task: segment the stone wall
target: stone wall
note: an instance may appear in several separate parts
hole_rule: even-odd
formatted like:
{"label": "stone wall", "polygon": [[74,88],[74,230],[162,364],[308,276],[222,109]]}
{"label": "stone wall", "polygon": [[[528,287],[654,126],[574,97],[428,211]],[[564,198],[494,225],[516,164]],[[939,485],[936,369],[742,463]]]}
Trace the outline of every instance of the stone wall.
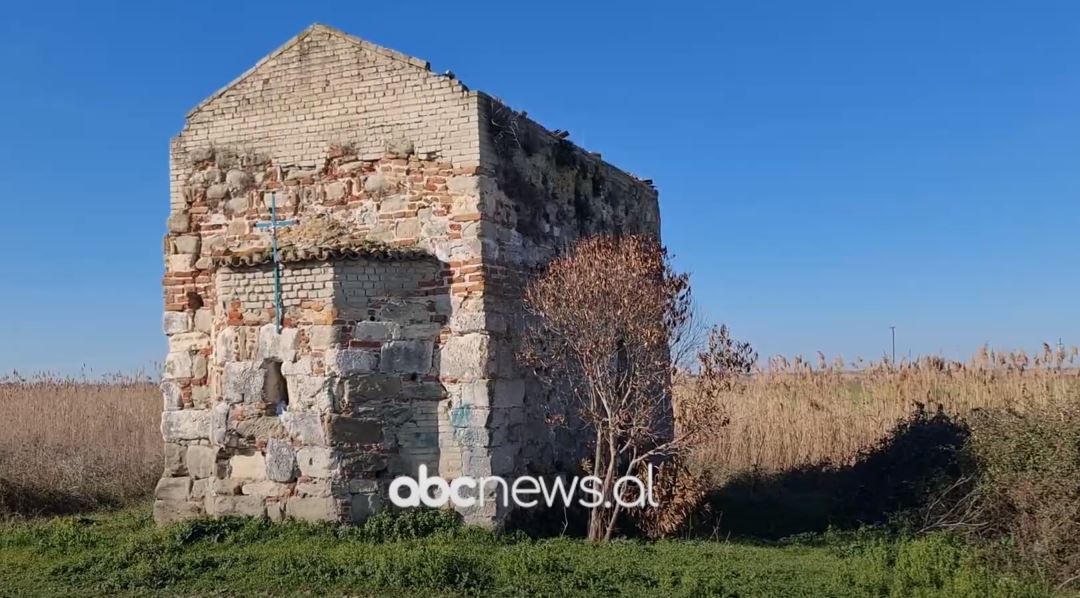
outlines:
{"label": "stone wall", "polygon": [[[273,301],[272,270],[266,266],[218,269],[214,285],[219,297],[214,314],[224,314],[224,325],[213,329],[211,358],[206,373],[205,393],[185,402],[180,378],[170,378],[164,385],[169,402],[162,420],[170,462],[157,490],[157,514],[164,519],[195,512],[317,519],[362,519],[380,505],[392,475],[415,472],[420,463],[437,472],[440,466],[439,433],[451,437],[448,411],[438,409],[447,393],[434,369],[434,352],[441,342],[451,309],[446,287],[431,286],[443,268],[436,260],[378,261],[360,259],[333,263],[312,262],[286,265],[282,273],[282,298],[291,322],[279,335],[273,323],[257,324]],[[336,307],[334,319],[305,319],[298,311],[309,301],[323,301]],[[169,339],[195,338],[198,333],[174,333]],[[187,374],[174,368],[169,374]]]}
{"label": "stone wall", "polygon": [[[424,466],[446,478],[565,470],[581,438],[545,425],[547,398],[516,364],[519,294],[528,272],[586,233],[660,232],[655,190],[482,94],[470,91],[452,77],[431,74],[426,63],[316,24],[195,108],[170,147],[171,208],[165,241],[164,328],[170,344],[162,382],[167,460],[156,494],[155,517],[164,522],[201,514],[360,520],[382,503],[389,478]],[[270,219],[272,203],[280,217],[297,221],[280,232],[284,329],[276,331],[269,234],[255,224]],[[474,522],[495,522],[507,514],[491,504],[464,512]]]}
{"label": "stone wall", "polygon": [[[260,514],[306,518],[361,518],[373,507],[392,474],[414,474],[419,463],[448,476],[488,471],[472,440],[486,438],[485,419],[461,416],[461,398],[471,396],[490,358],[475,336],[484,334],[477,173],[476,95],[451,78],[434,75],[419,61],[316,25],[191,112],[171,151],[171,210],[165,242],[165,330],[170,342],[162,386],[165,402],[162,426],[169,456],[154,506],[158,520],[167,521],[199,514]],[[269,219],[272,199],[281,218],[297,219],[304,232],[289,242],[315,250],[343,244],[342,252],[287,264],[283,271],[284,331],[275,332],[268,233],[253,226]],[[274,400],[283,384],[290,402],[282,410]]]}
{"label": "stone wall", "polygon": [[[632,234],[660,236],[658,194],[651,182],[637,178],[604,162],[599,154],[589,153],[567,140],[565,134],[555,134],[494,98],[480,95],[482,175],[480,183],[485,245],[484,263],[487,279],[485,302],[491,334],[491,351],[499,357],[493,403],[510,414],[512,441],[506,444],[503,460],[513,462],[516,473],[545,474],[576,469],[588,439],[577,431],[572,412],[559,411],[566,401],[557,401],[516,363],[524,321],[520,294],[532,273],[584,236]],[[564,425],[548,424],[562,419]]]}

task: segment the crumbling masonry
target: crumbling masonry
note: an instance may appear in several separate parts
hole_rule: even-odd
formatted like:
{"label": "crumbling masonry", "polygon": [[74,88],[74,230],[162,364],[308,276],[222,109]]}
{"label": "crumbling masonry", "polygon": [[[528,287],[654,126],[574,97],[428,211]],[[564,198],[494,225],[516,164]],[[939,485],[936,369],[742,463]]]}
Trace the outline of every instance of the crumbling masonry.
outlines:
{"label": "crumbling masonry", "polygon": [[[550,398],[515,362],[523,276],[584,234],[659,233],[658,196],[650,184],[616,169],[481,92],[471,91],[452,76],[430,73],[427,63],[315,24],[191,111],[171,147],[171,187],[166,254],[164,331],[170,348],[164,367],[162,432],[166,443],[165,471],[156,489],[154,516],[161,523],[201,515],[358,521],[385,505],[388,483],[398,475],[414,475],[421,464],[440,477],[547,474],[572,465],[581,442],[570,430],[548,425]],[[254,225],[269,219],[273,200],[281,217],[296,221],[279,232],[283,326],[278,332],[269,232]],[[498,523],[507,513],[490,503],[464,513],[469,521]]]}

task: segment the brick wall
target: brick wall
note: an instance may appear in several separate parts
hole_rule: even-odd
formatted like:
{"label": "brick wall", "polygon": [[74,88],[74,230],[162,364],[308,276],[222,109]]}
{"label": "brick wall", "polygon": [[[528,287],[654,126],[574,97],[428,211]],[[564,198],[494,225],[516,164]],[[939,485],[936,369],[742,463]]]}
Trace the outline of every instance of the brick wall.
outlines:
{"label": "brick wall", "polygon": [[457,80],[429,73],[425,62],[316,25],[283,46],[190,112],[183,130],[172,146],[172,206],[183,204],[180,189],[190,173],[185,158],[211,145],[226,146],[268,155],[275,163],[310,168],[319,167],[327,146],[354,144],[362,158],[381,158],[388,147],[412,144],[415,155],[439,159],[465,168],[479,164],[479,141],[476,132],[476,94],[465,89]]}

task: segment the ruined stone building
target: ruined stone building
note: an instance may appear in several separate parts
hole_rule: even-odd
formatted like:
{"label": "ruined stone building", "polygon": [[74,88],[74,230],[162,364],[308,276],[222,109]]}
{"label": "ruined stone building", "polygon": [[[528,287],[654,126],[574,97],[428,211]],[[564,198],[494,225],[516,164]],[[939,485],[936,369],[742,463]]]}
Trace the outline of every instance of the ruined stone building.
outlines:
{"label": "ruined stone building", "polygon": [[[164,368],[162,432],[166,446],[165,471],[156,488],[155,517],[160,523],[204,514],[357,521],[386,504],[387,485],[396,475],[414,475],[421,464],[440,477],[542,474],[567,466],[574,439],[545,423],[547,396],[518,366],[515,359],[523,275],[585,234],[659,233],[658,197],[652,185],[615,168],[485,94],[470,90],[453,76],[431,73],[427,63],[317,24],[298,35],[193,109],[170,147],[170,213],[165,240],[164,327],[169,349]],[[276,291],[269,222],[273,205],[279,220],[280,287]],[[492,504],[465,513],[474,522],[499,521],[505,510]]]}

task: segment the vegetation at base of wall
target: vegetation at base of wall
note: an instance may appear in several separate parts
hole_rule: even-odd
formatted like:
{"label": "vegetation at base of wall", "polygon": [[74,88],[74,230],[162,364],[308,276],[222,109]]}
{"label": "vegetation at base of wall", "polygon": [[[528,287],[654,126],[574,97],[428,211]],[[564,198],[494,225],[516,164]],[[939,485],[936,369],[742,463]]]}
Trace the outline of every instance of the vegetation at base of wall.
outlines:
{"label": "vegetation at base of wall", "polygon": [[117,507],[147,497],[162,471],[163,447],[159,425],[162,403],[161,394],[155,382],[143,374],[117,375],[100,377],[41,375],[26,378],[15,374],[0,378],[0,421],[4,424],[0,437],[0,514],[41,515],[80,512],[106,507]]}
{"label": "vegetation at base of wall", "polygon": [[451,514],[426,511],[380,516],[359,527],[294,523],[274,524],[253,520],[195,520],[165,528],[154,528],[146,508],[108,514],[0,523],[0,595],[263,595],[310,594],[393,595],[416,592],[432,595],[537,596],[618,595],[656,596],[1047,596],[1051,591],[1039,581],[995,574],[985,566],[979,553],[951,536],[938,535],[900,540],[868,529],[860,533],[811,535],[771,544],[681,540],[654,542],[619,540],[601,546],[564,538],[533,540],[521,534],[503,534],[461,526]]}

